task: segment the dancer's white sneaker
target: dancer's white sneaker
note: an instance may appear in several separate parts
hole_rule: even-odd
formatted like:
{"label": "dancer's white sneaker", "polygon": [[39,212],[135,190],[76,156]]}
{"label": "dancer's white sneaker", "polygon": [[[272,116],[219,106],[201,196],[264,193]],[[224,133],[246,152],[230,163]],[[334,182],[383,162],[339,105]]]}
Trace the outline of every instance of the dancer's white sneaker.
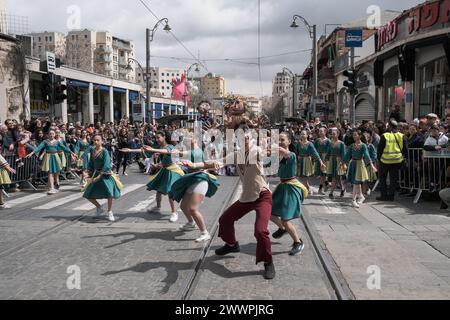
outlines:
{"label": "dancer's white sneaker", "polygon": [[188,222],[185,224],[181,226],[180,226],[179,230],[182,231],[188,231],[195,230],[197,227],[194,221],[190,222]]}
{"label": "dancer's white sneaker", "polygon": [[12,207],[6,203],[2,204],[0,204],[0,210],[6,209],[10,209]]}
{"label": "dancer's white sneaker", "polygon": [[174,223],[174,222],[178,221],[178,212],[172,212],[172,213],[170,217],[169,221]]}
{"label": "dancer's white sneaker", "polygon": [[56,189],[52,189],[47,192],[48,195],[52,195],[57,193],[57,190]]}
{"label": "dancer's white sneaker", "polygon": [[353,200],[352,203],[353,207],[357,208],[361,208],[360,207],[357,201],[355,200]]}
{"label": "dancer's white sneaker", "polygon": [[357,202],[359,205],[363,203],[366,199],[363,195],[361,195]]}
{"label": "dancer's white sneaker", "polygon": [[195,240],[195,242],[202,242],[207,241],[211,239],[211,235],[207,231],[204,233],[202,233],[200,237]]}
{"label": "dancer's white sneaker", "polygon": [[112,222],[116,221],[115,220],[114,216],[112,211],[109,211],[108,214],[108,220]]}

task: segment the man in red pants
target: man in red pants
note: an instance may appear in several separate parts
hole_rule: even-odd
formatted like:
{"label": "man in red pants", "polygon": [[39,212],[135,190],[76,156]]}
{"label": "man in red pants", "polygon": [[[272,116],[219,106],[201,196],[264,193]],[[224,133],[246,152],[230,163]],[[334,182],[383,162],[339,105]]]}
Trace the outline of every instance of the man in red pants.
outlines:
{"label": "man in red pants", "polygon": [[268,184],[264,177],[262,160],[258,155],[258,148],[251,137],[248,126],[239,127],[245,132],[245,152],[238,152],[238,162],[237,169],[243,186],[243,191],[239,200],[234,203],[224,212],[219,220],[219,236],[226,244],[214,252],[218,255],[222,255],[240,251],[239,244],[235,237],[235,232],[234,223],[251,211],[256,210],[256,218],[254,235],[257,240],[256,259],[256,263],[264,262],[264,279],[273,279],[275,276],[275,269],[273,264],[271,248],[271,242],[269,235],[268,226],[271,214],[272,204],[272,195]]}

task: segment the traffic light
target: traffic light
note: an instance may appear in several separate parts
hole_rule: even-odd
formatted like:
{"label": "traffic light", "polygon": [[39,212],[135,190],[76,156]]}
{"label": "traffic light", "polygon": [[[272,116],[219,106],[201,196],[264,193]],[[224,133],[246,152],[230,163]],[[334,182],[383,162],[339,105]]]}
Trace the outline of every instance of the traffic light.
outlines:
{"label": "traffic light", "polygon": [[64,84],[62,84],[63,78],[59,76],[55,76],[54,89],[54,102],[55,104],[59,104],[63,102],[67,99],[67,95],[65,93],[66,89],[67,91],[67,86]]}
{"label": "traffic light", "polygon": [[348,78],[348,79],[343,82],[343,85],[348,88],[349,92],[356,95],[358,93],[357,86],[357,78],[356,71],[351,69],[349,70],[345,70],[343,74],[344,76]]}
{"label": "traffic light", "polygon": [[41,91],[43,103],[44,102],[51,104],[52,104],[53,96],[53,88],[52,75],[50,74],[45,74],[42,76]]}

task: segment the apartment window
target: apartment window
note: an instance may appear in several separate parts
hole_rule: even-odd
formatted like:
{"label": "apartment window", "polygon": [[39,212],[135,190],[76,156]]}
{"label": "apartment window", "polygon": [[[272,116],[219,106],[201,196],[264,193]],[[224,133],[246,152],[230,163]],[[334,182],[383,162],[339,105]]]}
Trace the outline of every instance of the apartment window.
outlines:
{"label": "apartment window", "polygon": [[177,72],[177,77],[179,77],[179,74]]}
{"label": "apartment window", "polygon": [[48,37],[46,35],[45,40],[47,43],[48,41]]}
{"label": "apartment window", "polygon": [[80,39],[79,38],[77,34],[76,36],[76,40]]}
{"label": "apartment window", "polygon": [[163,91],[162,96],[164,96],[165,95]]}
{"label": "apartment window", "polygon": [[164,79],[160,81],[164,83],[166,81]]}
{"label": "apartment window", "polygon": [[39,42],[41,42],[41,37],[39,37]]}
{"label": "apartment window", "polygon": [[171,87],[167,87],[167,90],[171,89],[169,88]]}
{"label": "apartment window", "polygon": [[171,76],[169,75],[171,74],[167,73],[167,77]]}
{"label": "apartment window", "polygon": [[174,72],[173,74],[172,72],[172,77],[175,76]]}
{"label": "apartment window", "polygon": [[50,41],[52,41],[52,37],[50,35],[49,40]]}
{"label": "apartment window", "polygon": [[84,38],[87,39],[89,37],[86,35],[84,35]]}

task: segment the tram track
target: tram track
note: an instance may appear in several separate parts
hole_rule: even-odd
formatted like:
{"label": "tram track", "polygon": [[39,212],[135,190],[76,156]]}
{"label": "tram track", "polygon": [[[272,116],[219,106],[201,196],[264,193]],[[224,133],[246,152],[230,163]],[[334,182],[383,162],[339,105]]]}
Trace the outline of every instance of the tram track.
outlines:
{"label": "tram track", "polygon": [[[306,231],[309,242],[312,246],[318,267],[323,271],[324,279],[332,290],[333,298],[337,300],[354,300],[355,298],[347,284],[344,277],[335,263],[330,253],[325,248],[325,246],[310,220],[306,212],[304,212],[300,220]],[[198,259],[193,266],[193,270],[186,284],[186,285],[180,293],[178,298],[181,300],[189,300],[195,290],[201,276],[201,270],[205,262],[214,240],[217,235],[219,226],[218,222],[220,217],[220,213],[214,222],[211,234],[212,238],[204,247]],[[236,200],[239,193],[239,188],[236,188],[235,192],[232,193],[222,207],[221,212],[228,206]]]}

